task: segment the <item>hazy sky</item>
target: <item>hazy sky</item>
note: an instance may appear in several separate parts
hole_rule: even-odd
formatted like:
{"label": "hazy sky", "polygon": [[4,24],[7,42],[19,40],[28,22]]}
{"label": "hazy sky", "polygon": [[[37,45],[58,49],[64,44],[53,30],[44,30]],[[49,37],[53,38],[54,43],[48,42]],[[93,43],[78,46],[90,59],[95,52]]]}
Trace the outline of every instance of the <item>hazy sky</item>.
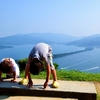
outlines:
{"label": "hazy sky", "polygon": [[1,37],[7,36],[19,33],[37,33],[35,32],[44,33],[59,33],[66,34],[74,36],[86,36],[96,34],[100,34],[100,0],[0,0],[0,37]]}

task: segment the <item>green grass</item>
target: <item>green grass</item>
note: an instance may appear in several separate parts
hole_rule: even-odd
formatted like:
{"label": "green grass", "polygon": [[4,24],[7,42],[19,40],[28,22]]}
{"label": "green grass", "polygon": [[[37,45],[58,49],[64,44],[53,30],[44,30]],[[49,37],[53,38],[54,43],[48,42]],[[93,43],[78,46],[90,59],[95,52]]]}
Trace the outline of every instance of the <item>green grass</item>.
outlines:
{"label": "green grass", "polygon": [[57,70],[57,75],[59,80],[66,80],[79,81],[96,81],[100,82],[100,73],[92,73],[82,72],[74,70],[68,71],[63,70],[59,70],[58,72]]}
{"label": "green grass", "polygon": [[[95,81],[100,82],[100,73],[92,73],[82,72],[74,70],[67,71],[65,70],[57,70],[57,76],[58,80],[64,80],[71,81],[69,80],[74,81]],[[46,74],[45,70],[44,72],[42,72],[38,75],[31,75],[31,76],[34,80],[35,78],[38,79],[45,79],[46,75]],[[23,71],[20,75],[21,79],[22,78],[24,77],[24,73]],[[49,78],[52,79],[52,76]]]}
{"label": "green grass", "polygon": [[100,100],[100,94],[97,94],[97,100]]}
{"label": "green grass", "polygon": [[[58,80],[65,80],[70,81],[68,80],[75,81],[95,81],[100,82],[100,73],[94,73],[82,72],[75,70],[68,70],[70,71],[62,70],[57,70],[57,76]],[[34,79],[45,79],[46,77],[46,72],[44,71],[42,72],[38,75],[32,75],[31,73],[31,77]],[[20,73],[20,77],[23,78],[25,73],[24,72],[24,71]],[[5,74],[3,74],[2,77],[5,77]],[[49,78],[52,79],[52,76]]]}

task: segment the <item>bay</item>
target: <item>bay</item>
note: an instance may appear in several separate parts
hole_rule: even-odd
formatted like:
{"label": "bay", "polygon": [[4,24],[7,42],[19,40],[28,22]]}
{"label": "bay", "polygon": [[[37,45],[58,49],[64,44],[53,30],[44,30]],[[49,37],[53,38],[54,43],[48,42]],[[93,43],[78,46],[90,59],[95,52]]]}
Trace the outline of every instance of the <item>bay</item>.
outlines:
{"label": "bay", "polygon": [[[100,71],[100,49],[95,49],[93,50],[84,52],[76,53],[69,55],[61,57],[55,58],[54,57],[53,62],[57,63],[59,65],[59,69],[70,70],[77,70],[87,72],[99,73]],[[19,60],[22,59],[27,58],[31,50],[34,46],[34,44],[32,45],[21,45],[13,46],[13,48],[1,49],[0,50],[0,59],[4,58],[5,57],[11,57],[15,59],[15,60]],[[61,45],[53,44],[49,44],[51,45],[53,49],[53,53],[54,55],[57,54],[65,53],[69,53],[77,51],[84,50],[84,48],[80,47],[71,46]]]}
{"label": "bay", "polygon": [[77,70],[85,72],[98,73],[100,72],[100,49],[95,49],[91,51],[88,51],[80,53],[67,56],[54,60],[59,63],[61,60],[62,64],[61,62],[59,67],[60,69],[71,70]]}

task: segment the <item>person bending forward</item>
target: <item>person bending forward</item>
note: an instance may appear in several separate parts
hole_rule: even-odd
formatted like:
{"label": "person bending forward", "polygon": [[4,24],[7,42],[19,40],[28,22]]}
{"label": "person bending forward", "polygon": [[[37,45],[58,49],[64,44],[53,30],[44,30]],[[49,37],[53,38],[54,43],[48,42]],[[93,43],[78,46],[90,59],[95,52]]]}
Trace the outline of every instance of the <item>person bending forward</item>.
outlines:
{"label": "person bending forward", "polygon": [[55,67],[54,67],[52,59],[52,50],[51,46],[45,43],[39,43],[35,45],[31,51],[28,58],[28,63],[26,64],[25,71],[25,77],[18,83],[23,84],[24,84],[25,80],[28,81],[28,85],[29,87],[33,86],[33,81],[32,83],[31,75],[29,74],[38,75],[39,73],[42,69],[44,65],[45,65],[47,73],[46,75],[46,79],[44,83],[44,90],[47,86],[50,78],[50,73],[52,73],[53,78],[53,82],[57,82],[57,79]]}

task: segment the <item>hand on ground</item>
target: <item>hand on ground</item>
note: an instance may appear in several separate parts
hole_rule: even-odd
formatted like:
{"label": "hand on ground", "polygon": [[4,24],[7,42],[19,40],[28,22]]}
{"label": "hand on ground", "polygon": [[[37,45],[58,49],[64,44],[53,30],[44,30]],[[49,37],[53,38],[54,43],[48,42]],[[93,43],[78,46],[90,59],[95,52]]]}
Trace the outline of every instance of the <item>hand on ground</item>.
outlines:
{"label": "hand on ground", "polygon": [[33,84],[32,80],[30,80],[27,85],[29,88],[33,86]]}
{"label": "hand on ground", "polygon": [[14,80],[11,80],[12,83],[16,83],[17,81],[13,79]]}
{"label": "hand on ground", "polygon": [[44,88],[45,90],[48,84],[48,82],[45,82],[44,84]]}

